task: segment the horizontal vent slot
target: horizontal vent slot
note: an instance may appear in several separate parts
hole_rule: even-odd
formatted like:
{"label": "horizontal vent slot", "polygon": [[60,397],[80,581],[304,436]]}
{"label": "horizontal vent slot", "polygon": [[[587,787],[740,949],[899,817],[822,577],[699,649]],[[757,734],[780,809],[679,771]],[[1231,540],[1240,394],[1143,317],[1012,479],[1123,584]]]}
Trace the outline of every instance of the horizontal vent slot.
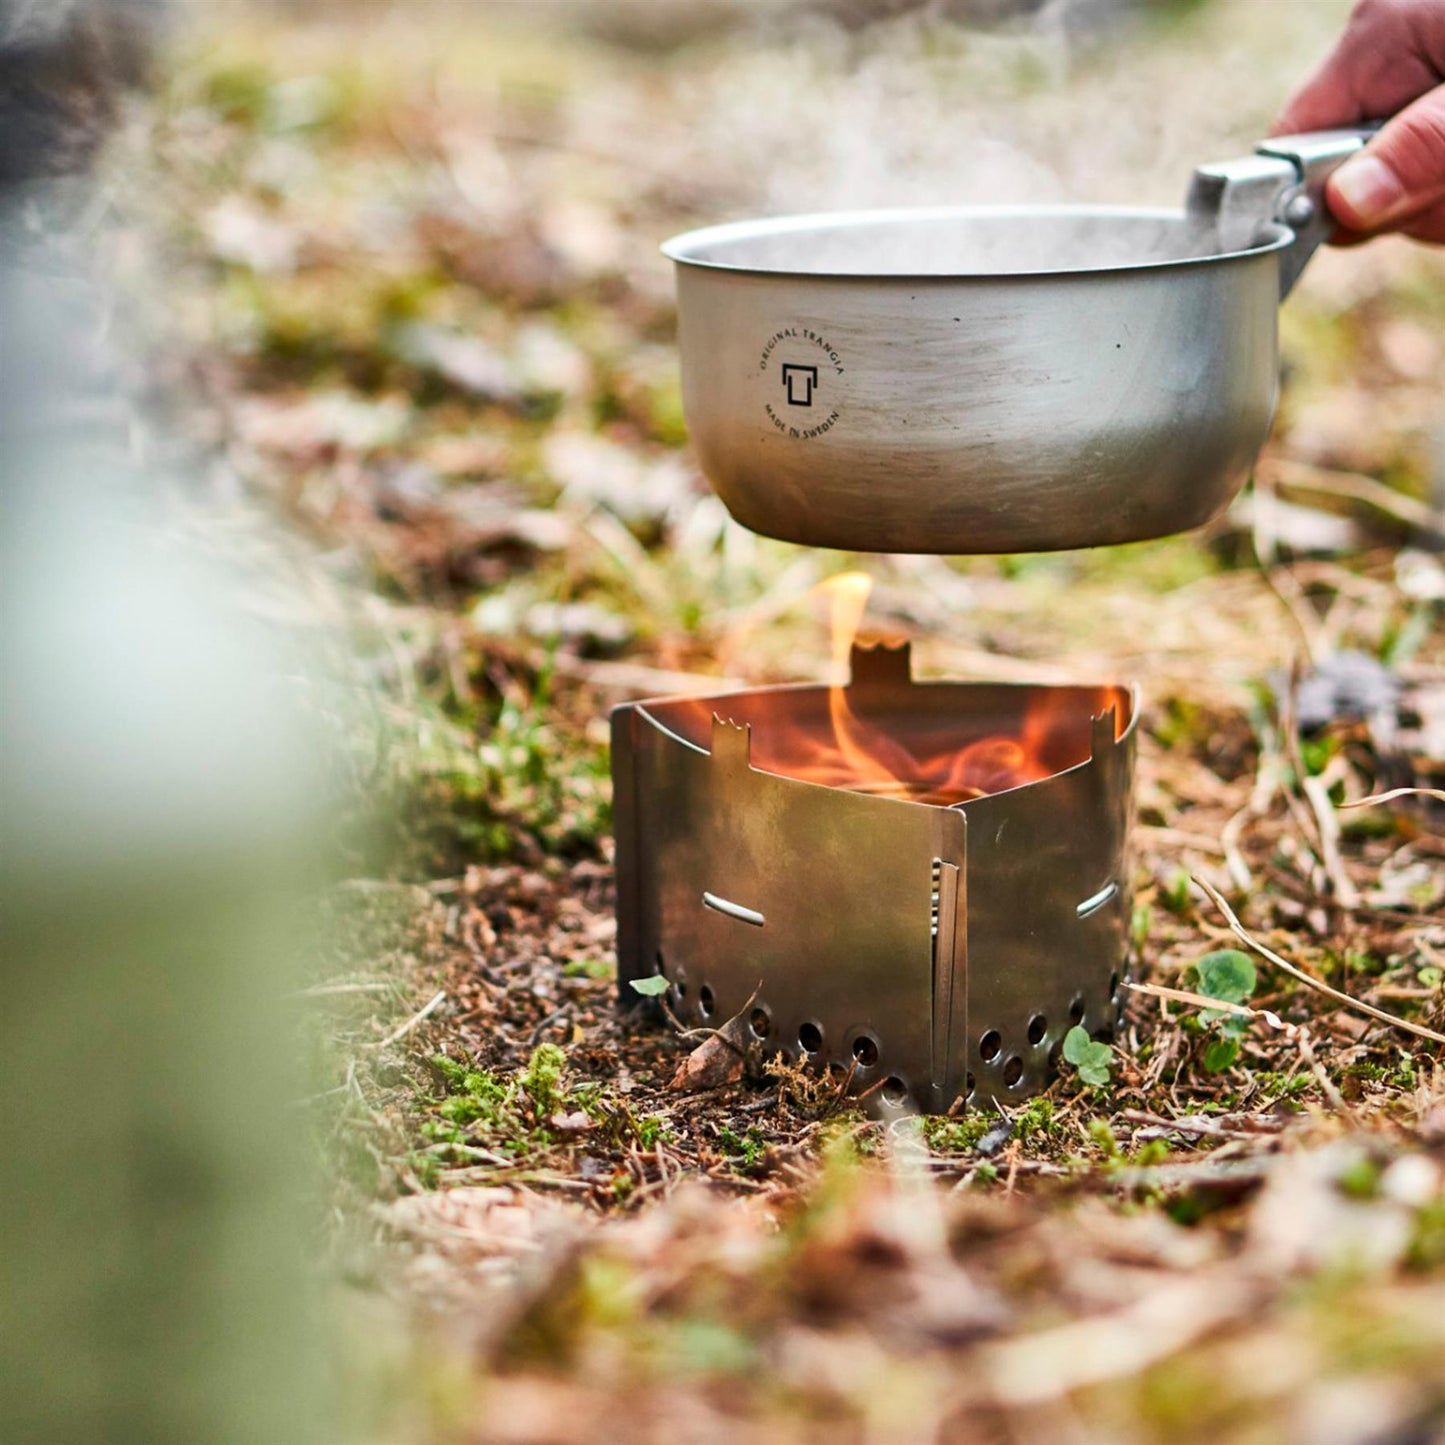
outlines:
{"label": "horizontal vent slot", "polygon": [[754,926],[761,927],[765,925],[765,918],[763,914],[709,892],[704,892],[702,896],[703,905],[716,912]]}

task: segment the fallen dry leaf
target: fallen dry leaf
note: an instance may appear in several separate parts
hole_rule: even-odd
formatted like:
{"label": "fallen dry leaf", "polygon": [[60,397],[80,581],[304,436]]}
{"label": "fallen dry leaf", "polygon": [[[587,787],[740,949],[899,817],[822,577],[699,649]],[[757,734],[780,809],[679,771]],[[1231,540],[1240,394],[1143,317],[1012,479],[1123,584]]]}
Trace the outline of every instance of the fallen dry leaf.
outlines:
{"label": "fallen dry leaf", "polygon": [[746,1019],[740,1014],[725,1023],[687,1056],[679,1065],[670,1083],[670,1089],[689,1092],[717,1088],[736,1082],[742,1078],[749,1035]]}

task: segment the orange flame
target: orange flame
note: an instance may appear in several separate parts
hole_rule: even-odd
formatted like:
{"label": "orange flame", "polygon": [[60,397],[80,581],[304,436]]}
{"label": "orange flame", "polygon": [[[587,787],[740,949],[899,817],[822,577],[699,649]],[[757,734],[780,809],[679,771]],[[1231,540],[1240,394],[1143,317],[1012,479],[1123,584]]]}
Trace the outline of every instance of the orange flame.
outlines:
{"label": "orange flame", "polygon": [[[1091,719],[1114,707],[1116,736],[1127,721],[1128,694],[1119,689],[1042,689],[1031,695],[1022,716],[1007,703],[990,714],[971,718],[914,708],[874,710],[865,702],[861,716],[847,690],[852,646],[864,617],[873,582],[865,573],[851,572],[827,580],[814,591],[828,602],[833,680],[826,694],[826,716],[808,698],[789,689],[767,690],[738,698],[735,710],[720,710],[752,728],[751,763],[758,769],[829,786],[947,806],[1047,778],[1090,757]],[[700,700],[680,699],[656,706],[659,717],[705,749],[710,744],[712,708]]]}
{"label": "orange flame", "polygon": [[823,582],[815,591],[828,600],[833,680],[828,696],[832,739],[814,740],[813,758],[794,756],[788,760],[788,775],[862,791],[912,797],[922,801],[954,803],[1047,777],[1055,770],[1043,763],[1043,746],[1049,730],[1045,718],[1029,717],[1025,739],[993,734],[960,747],[946,745],[919,753],[879,725],[856,715],[845,689],[852,647],[862,623],[874,582],[866,573],[848,572]]}
{"label": "orange flame", "polygon": [[[867,573],[847,572],[819,584],[814,594],[828,599],[833,682],[828,695],[830,721],[843,772],[851,780],[843,785],[866,791],[893,791],[916,775],[919,766],[907,748],[887,734],[860,721],[851,708],[846,691],[852,645],[858,633],[874,583]],[[827,771],[825,763],[818,770]]]}

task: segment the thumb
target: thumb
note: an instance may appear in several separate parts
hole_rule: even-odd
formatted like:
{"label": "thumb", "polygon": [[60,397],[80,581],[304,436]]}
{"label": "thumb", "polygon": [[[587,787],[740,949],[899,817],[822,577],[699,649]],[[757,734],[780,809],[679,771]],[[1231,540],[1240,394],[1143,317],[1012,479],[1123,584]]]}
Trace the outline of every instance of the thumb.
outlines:
{"label": "thumb", "polygon": [[1339,167],[1328,181],[1327,198],[1331,212],[1348,232],[1367,234],[1392,229],[1445,195],[1445,84],[1431,90],[1396,115],[1362,151]]}

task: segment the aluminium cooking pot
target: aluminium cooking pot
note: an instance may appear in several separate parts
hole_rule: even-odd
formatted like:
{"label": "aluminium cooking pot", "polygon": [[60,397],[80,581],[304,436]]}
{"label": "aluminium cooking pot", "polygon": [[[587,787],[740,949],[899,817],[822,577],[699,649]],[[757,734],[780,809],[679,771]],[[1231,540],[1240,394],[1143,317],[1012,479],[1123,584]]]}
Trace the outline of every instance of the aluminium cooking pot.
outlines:
{"label": "aluminium cooking pot", "polygon": [[1245,481],[1272,420],[1278,392],[1277,305],[1332,227],[1322,194],[1328,173],[1367,142],[1373,128],[1275,138],[1251,156],[1197,170],[1181,211],[1088,207],[948,207],[800,216],[717,226],[675,237],[662,248],[676,264],[684,410],[702,468],[733,516],[753,531],[794,542],[849,550],[955,554],[1043,551],[1141,540],[1193,528],[1220,512]]}

